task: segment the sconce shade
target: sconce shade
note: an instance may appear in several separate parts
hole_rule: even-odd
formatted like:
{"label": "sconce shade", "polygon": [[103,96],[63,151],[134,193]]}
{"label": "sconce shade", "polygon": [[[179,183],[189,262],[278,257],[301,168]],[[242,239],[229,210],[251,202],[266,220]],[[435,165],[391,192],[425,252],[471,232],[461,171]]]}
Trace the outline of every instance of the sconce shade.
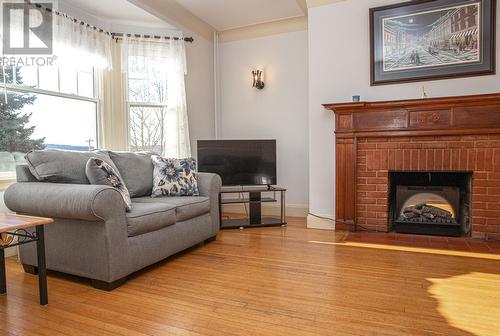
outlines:
{"label": "sconce shade", "polygon": [[265,84],[263,80],[262,79],[262,73],[264,73],[260,70],[254,70],[253,72],[252,70],[253,82],[253,86],[251,87],[258,89],[258,90],[262,90],[265,86]]}

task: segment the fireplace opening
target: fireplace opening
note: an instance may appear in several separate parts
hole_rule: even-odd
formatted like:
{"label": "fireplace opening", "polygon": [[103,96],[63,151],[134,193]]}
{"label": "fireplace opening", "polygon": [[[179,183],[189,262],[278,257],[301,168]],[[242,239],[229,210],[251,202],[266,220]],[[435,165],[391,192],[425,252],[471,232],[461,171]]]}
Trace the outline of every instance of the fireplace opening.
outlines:
{"label": "fireplace opening", "polygon": [[390,172],[389,207],[389,222],[391,231],[406,233],[452,236],[465,236],[470,235],[470,200],[472,173],[452,172]]}

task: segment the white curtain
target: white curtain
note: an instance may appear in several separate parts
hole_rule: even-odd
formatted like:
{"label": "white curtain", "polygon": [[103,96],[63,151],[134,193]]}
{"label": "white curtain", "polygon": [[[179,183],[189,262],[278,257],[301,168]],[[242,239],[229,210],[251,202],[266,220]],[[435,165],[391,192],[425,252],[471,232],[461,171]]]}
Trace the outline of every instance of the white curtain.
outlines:
{"label": "white curtain", "polygon": [[[66,16],[52,14],[53,26],[53,32],[52,36],[53,46],[53,55],[56,57],[54,65],[86,68],[107,69],[112,68],[112,63],[110,46],[113,40],[110,34],[103,33],[89,26],[80,24],[80,21],[76,22],[73,18]],[[42,22],[42,17],[41,10],[30,10],[26,19],[22,10],[13,11],[9,13],[11,19],[9,28],[11,41],[20,41],[22,45],[24,30],[24,23],[27,19],[31,22]],[[3,40],[3,37],[0,41],[0,47]],[[45,45],[37,45],[37,47],[42,47]],[[4,48],[0,48],[1,53]]]}
{"label": "white curtain", "polygon": [[[164,136],[163,154],[168,157],[183,158],[191,156],[185,86],[185,76],[187,73],[185,43],[181,36],[178,40],[172,39],[161,39],[163,40],[124,37],[122,45],[122,71],[133,73],[139,73],[152,65],[156,67],[155,71],[166,76],[166,84],[164,96],[167,97],[166,102],[167,106],[163,132]],[[144,57],[145,62],[129,62],[129,57],[136,56]]]}
{"label": "white curtain", "polygon": [[66,17],[55,15],[53,16],[54,24],[54,53],[57,57],[57,64],[60,66],[67,66],[92,67],[96,69],[112,69],[111,44],[113,41],[111,35],[96,30],[91,27],[77,23]]}

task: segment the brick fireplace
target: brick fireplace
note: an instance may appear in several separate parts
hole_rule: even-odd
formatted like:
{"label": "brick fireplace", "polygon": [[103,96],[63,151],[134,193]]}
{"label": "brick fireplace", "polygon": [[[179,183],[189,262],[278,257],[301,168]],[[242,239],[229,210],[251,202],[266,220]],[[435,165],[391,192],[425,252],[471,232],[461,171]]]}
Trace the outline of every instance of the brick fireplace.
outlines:
{"label": "brick fireplace", "polygon": [[396,172],[425,172],[430,174],[439,172],[462,173],[471,175],[470,201],[468,205],[468,228],[462,229],[463,235],[500,240],[500,94],[400,101],[365,103],[327,104],[326,108],[335,112],[336,130],[336,227],[344,229],[355,229],[359,227],[372,230],[388,232],[395,228],[391,217],[390,174]]}

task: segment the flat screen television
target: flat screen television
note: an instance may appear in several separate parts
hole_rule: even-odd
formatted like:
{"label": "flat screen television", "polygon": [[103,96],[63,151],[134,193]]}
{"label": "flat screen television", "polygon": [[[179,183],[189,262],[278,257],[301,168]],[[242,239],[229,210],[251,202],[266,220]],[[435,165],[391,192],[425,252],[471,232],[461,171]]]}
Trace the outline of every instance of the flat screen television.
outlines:
{"label": "flat screen television", "polygon": [[221,176],[223,185],[228,186],[251,185],[277,185],[276,160],[276,140],[199,140],[197,144],[198,148],[198,171],[205,172],[215,173]]}

